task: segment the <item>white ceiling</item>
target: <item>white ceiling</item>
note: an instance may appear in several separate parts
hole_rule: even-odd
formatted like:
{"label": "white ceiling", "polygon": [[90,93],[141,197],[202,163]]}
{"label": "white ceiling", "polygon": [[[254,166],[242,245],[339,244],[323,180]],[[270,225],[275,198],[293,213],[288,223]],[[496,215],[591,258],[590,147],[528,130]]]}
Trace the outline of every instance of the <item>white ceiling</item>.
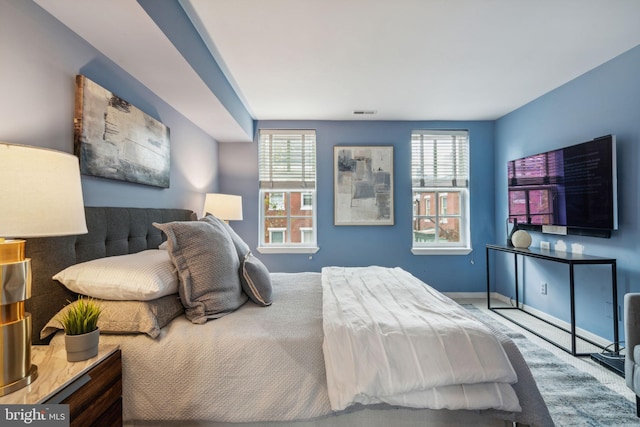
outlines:
{"label": "white ceiling", "polygon": [[[489,120],[498,118],[624,52],[640,44],[640,0],[238,0],[179,0],[251,115],[257,120],[345,120],[364,119],[387,120]],[[220,102],[135,0],[34,0],[179,111],[221,142],[248,138]],[[375,115],[355,116],[353,110],[375,110]],[[113,38],[112,23],[117,21],[122,38]]]}

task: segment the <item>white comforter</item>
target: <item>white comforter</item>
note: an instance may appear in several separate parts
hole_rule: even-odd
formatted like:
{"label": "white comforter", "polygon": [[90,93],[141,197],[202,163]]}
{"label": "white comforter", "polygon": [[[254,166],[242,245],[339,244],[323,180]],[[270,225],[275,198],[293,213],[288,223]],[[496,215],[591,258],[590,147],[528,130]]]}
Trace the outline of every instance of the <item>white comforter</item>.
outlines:
{"label": "white comforter", "polygon": [[508,411],[520,411],[518,399],[511,385],[517,381],[517,377],[502,346],[489,329],[470,315],[463,308],[402,269],[377,267],[355,268],[329,267],[322,269],[324,343],[323,347],[330,403],[333,410],[341,410],[355,403],[371,404],[383,402],[394,405],[440,409],[479,409],[496,408]]}

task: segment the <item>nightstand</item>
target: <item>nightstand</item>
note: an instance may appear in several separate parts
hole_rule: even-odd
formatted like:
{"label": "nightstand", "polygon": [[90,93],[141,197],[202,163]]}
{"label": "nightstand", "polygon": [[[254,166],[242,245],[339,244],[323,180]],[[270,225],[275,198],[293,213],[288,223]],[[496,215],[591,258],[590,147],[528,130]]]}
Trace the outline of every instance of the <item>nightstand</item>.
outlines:
{"label": "nightstand", "polygon": [[121,353],[118,346],[101,344],[97,356],[85,361],[67,363],[64,345],[32,346],[32,362],[38,366],[38,378],[30,385],[0,398],[0,404],[37,404],[56,403],[69,404],[70,426],[122,426],[122,376]]}

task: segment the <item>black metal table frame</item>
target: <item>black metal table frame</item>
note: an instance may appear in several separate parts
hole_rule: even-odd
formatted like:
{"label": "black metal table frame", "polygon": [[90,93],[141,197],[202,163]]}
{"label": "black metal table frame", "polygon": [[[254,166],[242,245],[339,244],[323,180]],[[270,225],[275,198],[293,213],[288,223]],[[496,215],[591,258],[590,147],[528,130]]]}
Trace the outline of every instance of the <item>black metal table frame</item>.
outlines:
{"label": "black metal table frame", "polygon": [[[577,353],[576,346],[576,337],[600,348],[606,349],[601,345],[576,334],[575,313],[575,292],[574,265],[611,265],[612,296],[614,345],[614,353],[619,354],[619,340],[617,286],[616,259],[598,257],[581,254],[575,254],[568,252],[558,252],[550,250],[544,250],[537,248],[523,249],[505,246],[486,244],[486,251],[487,304],[489,309],[559,348],[575,356],[587,356],[591,353]],[[569,265],[570,307],[571,326],[569,331],[563,328],[521,308],[519,300],[518,255],[560,263]],[[491,301],[490,261],[489,256],[491,250],[514,254],[515,282],[515,307],[491,307]],[[547,323],[571,335],[571,350],[547,338],[539,333],[501,313],[500,310],[512,310],[516,309]]]}

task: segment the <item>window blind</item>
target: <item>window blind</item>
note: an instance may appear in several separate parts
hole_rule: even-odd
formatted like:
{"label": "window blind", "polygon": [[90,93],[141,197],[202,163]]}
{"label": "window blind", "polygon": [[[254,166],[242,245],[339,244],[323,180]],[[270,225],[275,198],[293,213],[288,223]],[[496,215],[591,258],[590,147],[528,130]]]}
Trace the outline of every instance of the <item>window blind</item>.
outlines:
{"label": "window blind", "polygon": [[316,136],[314,130],[261,130],[259,138],[259,173],[260,189],[314,189],[316,178]]}
{"label": "window blind", "polygon": [[425,130],[423,131],[413,131],[411,138],[411,162],[412,184],[413,188],[430,187],[467,188],[469,177],[469,164],[468,131],[443,131]]}

